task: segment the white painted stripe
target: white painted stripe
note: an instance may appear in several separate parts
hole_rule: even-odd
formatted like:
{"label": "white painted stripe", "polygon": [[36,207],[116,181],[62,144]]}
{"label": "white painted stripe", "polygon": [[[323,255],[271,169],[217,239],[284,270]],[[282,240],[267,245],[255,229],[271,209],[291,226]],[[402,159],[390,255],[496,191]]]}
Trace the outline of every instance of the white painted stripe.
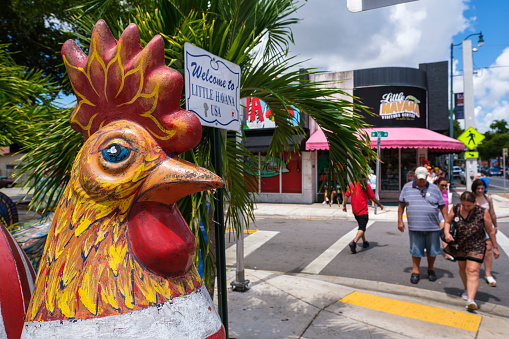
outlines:
{"label": "white painted stripe", "polygon": [[496,238],[499,249],[503,250],[508,256],[509,254],[509,238],[499,230],[496,235]]}
{"label": "white painted stripe", "polygon": [[[356,227],[339,239],[306,267],[302,271],[302,273],[318,274],[354,239],[356,234],[357,234],[358,228]],[[371,226],[375,221],[368,221],[367,228]]]}
{"label": "white painted stripe", "polygon": [[[258,231],[244,238],[244,257],[246,257],[262,246],[264,244],[270,240],[275,236],[281,232],[275,231]],[[226,250],[226,265],[231,266],[235,265],[236,261],[236,245],[233,245]]]}

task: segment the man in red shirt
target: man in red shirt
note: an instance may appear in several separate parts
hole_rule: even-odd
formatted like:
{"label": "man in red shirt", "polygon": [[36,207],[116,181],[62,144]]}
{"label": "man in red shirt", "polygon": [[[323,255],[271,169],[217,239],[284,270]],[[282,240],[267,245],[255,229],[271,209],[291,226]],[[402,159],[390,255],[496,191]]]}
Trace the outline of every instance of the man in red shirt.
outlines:
{"label": "man in red shirt", "polygon": [[369,243],[365,237],[365,233],[368,220],[368,197],[373,201],[383,210],[383,206],[376,197],[372,189],[368,183],[368,179],[366,178],[360,183],[358,182],[350,183],[349,187],[346,192],[343,207],[343,212],[347,211],[346,205],[351,195],[352,199],[351,204],[353,213],[358,223],[358,232],[354,239],[349,245],[352,253],[355,255],[357,243],[362,236],[363,248],[369,247]]}

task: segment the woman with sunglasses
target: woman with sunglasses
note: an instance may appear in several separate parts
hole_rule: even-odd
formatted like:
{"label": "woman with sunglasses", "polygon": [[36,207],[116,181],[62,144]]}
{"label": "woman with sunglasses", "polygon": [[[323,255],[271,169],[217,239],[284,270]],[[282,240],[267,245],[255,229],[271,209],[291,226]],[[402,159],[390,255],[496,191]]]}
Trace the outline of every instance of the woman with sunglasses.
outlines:
{"label": "woman with sunglasses", "polygon": [[[439,189],[442,194],[443,200],[444,200],[447,211],[449,211],[448,206],[449,184],[447,178],[443,177],[439,177],[435,182]],[[439,210],[440,228],[440,229],[444,229],[445,221],[442,215]],[[455,261],[454,257],[446,253],[445,252],[445,257],[446,259],[454,262]],[[448,245],[443,240],[442,243],[443,248],[444,248]]]}

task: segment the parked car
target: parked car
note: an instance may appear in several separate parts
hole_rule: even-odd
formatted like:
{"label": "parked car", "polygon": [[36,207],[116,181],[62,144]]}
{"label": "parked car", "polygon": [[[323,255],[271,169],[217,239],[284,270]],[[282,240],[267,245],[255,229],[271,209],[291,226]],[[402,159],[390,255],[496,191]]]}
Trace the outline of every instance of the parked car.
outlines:
{"label": "parked car", "polygon": [[462,170],[462,168],[458,166],[453,166],[453,177],[459,177]]}
{"label": "parked car", "polygon": [[[465,172],[463,169],[460,173],[459,177],[460,179],[461,184],[466,184],[466,177]],[[479,170],[478,170],[475,178],[473,179],[480,178],[481,178],[481,174]]]}
{"label": "parked car", "polygon": [[502,176],[503,174],[503,173],[500,167],[490,167],[488,171],[488,175],[491,176]]}

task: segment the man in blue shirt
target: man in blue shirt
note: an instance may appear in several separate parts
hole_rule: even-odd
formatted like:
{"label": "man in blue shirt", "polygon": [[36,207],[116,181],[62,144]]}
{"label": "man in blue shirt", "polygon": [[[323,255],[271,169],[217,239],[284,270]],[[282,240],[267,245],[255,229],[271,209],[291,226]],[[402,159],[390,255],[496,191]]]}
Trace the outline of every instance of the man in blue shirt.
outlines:
{"label": "man in blue shirt", "polygon": [[488,192],[489,180],[486,176],[486,173],[483,171],[481,171],[481,179],[484,181],[485,185],[485,191],[483,192],[487,193]]}
{"label": "man in blue shirt", "polygon": [[420,279],[420,273],[419,269],[422,256],[426,256],[428,265],[428,281],[435,281],[437,278],[434,269],[434,263],[437,255],[441,254],[440,231],[438,212],[442,213],[445,220],[447,214],[447,210],[441,193],[438,186],[427,182],[428,173],[426,167],[418,167],[415,171],[415,177],[414,181],[407,183],[403,188],[399,199],[398,216],[398,230],[404,233],[405,227],[403,220],[403,213],[406,207],[410,242],[410,251],[413,266],[410,280],[412,284],[417,284]]}

